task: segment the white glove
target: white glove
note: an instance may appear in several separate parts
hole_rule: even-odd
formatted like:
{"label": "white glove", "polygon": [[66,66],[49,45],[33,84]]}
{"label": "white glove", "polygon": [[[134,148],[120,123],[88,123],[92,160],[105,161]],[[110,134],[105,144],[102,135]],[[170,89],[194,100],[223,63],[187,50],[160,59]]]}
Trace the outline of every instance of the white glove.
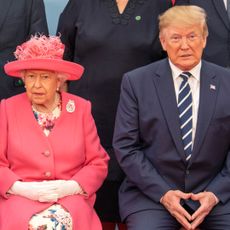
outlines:
{"label": "white glove", "polygon": [[[42,182],[26,182],[16,181],[11,187],[8,192],[10,194],[12,194],[22,196],[32,200],[41,201],[39,202],[52,202],[57,201],[57,195],[52,191],[55,191],[57,189],[55,185],[50,184]],[[44,195],[45,193],[46,195],[46,199],[45,201],[42,199],[40,200],[40,197]],[[50,194],[49,196],[47,195]]]}
{"label": "white glove", "polygon": [[76,181],[72,180],[52,180],[50,181],[44,181],[44,183],[46,183],[52,187],[53,185],[54,189],[53,188],[52,193],[40,193],[40,195],[39,200],[42,202],[46,202],[46,200],[49,200],[53,198],[59,199],[70,195],[79,194],[83,193],[82,189],[78,183]]}

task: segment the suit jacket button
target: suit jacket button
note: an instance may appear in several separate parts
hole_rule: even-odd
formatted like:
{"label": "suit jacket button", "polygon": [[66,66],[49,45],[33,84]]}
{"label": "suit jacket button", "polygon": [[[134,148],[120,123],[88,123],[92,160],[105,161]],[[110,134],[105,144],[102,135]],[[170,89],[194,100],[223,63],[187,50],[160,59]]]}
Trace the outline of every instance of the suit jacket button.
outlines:
{"label": "suit jacket button", "polygon": [[50,154],[49,150],[47,150],[43,152],[43,155],[47,157],[51,156],[50,155]]}
{"label": "suit jacket button", "polygon": [[47,171],[46,173],[45,171],[45,177],[50,177],[51,176],[51,172]]}

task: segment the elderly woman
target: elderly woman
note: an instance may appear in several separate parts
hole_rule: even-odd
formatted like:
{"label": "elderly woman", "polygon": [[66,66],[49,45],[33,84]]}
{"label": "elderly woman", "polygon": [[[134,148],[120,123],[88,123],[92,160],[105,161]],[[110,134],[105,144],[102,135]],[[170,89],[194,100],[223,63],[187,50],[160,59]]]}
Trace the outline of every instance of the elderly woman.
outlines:
{"label": "elderly woman", "polygon": [[15,54],[17,60],[4,65],[6,73],[11,76],[22,77],[27,92],[1,101],[0,107],[0,226],[0,230],[29,229],[56,229],[97,230],[101,229],[101,224],[93,208],[96,190],[100,187],[107,173],[108,156],[100,144],[94,121],[91,114],[91,106],[89,102],[79,97],[60,91],[64,80],[76,80],[80,78],[83,72],[83,67],[75,63],[62,60],[64,46],[58,37],[35,36],[17,48]]}

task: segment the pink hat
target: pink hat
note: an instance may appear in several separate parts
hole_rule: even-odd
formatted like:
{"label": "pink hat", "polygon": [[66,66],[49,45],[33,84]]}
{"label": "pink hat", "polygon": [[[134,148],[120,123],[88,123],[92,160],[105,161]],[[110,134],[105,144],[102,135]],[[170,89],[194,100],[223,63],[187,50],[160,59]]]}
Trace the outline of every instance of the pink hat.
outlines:
{"label": "pink hat", "polygon": [[39,70],[45,70],[58,72],[63,74],[67,76],[67,80],[75,80],[80,79],[81,75],[83,74],[84,68],[80,65],[73,62],[63,60],[64,45],[58,36],[53,36],[47,37],[44,35],[38,35],[30,37],[31,39],[19,46],[18,45],[14,54],[17,60],[5,64],[4,69],[7,74],[11,76],[18,77],[22,77],[21,71],[30,69]]}

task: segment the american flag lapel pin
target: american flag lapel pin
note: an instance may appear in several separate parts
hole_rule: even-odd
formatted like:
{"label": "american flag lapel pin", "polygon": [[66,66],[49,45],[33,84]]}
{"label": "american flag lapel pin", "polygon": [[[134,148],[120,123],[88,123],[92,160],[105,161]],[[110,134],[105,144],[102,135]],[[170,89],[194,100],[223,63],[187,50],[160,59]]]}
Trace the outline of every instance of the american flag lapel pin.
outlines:
{"label": "american flag lapel pin", "polygon": [[216,86],[212,84],[210,84],[210,90],[216,90]]}

